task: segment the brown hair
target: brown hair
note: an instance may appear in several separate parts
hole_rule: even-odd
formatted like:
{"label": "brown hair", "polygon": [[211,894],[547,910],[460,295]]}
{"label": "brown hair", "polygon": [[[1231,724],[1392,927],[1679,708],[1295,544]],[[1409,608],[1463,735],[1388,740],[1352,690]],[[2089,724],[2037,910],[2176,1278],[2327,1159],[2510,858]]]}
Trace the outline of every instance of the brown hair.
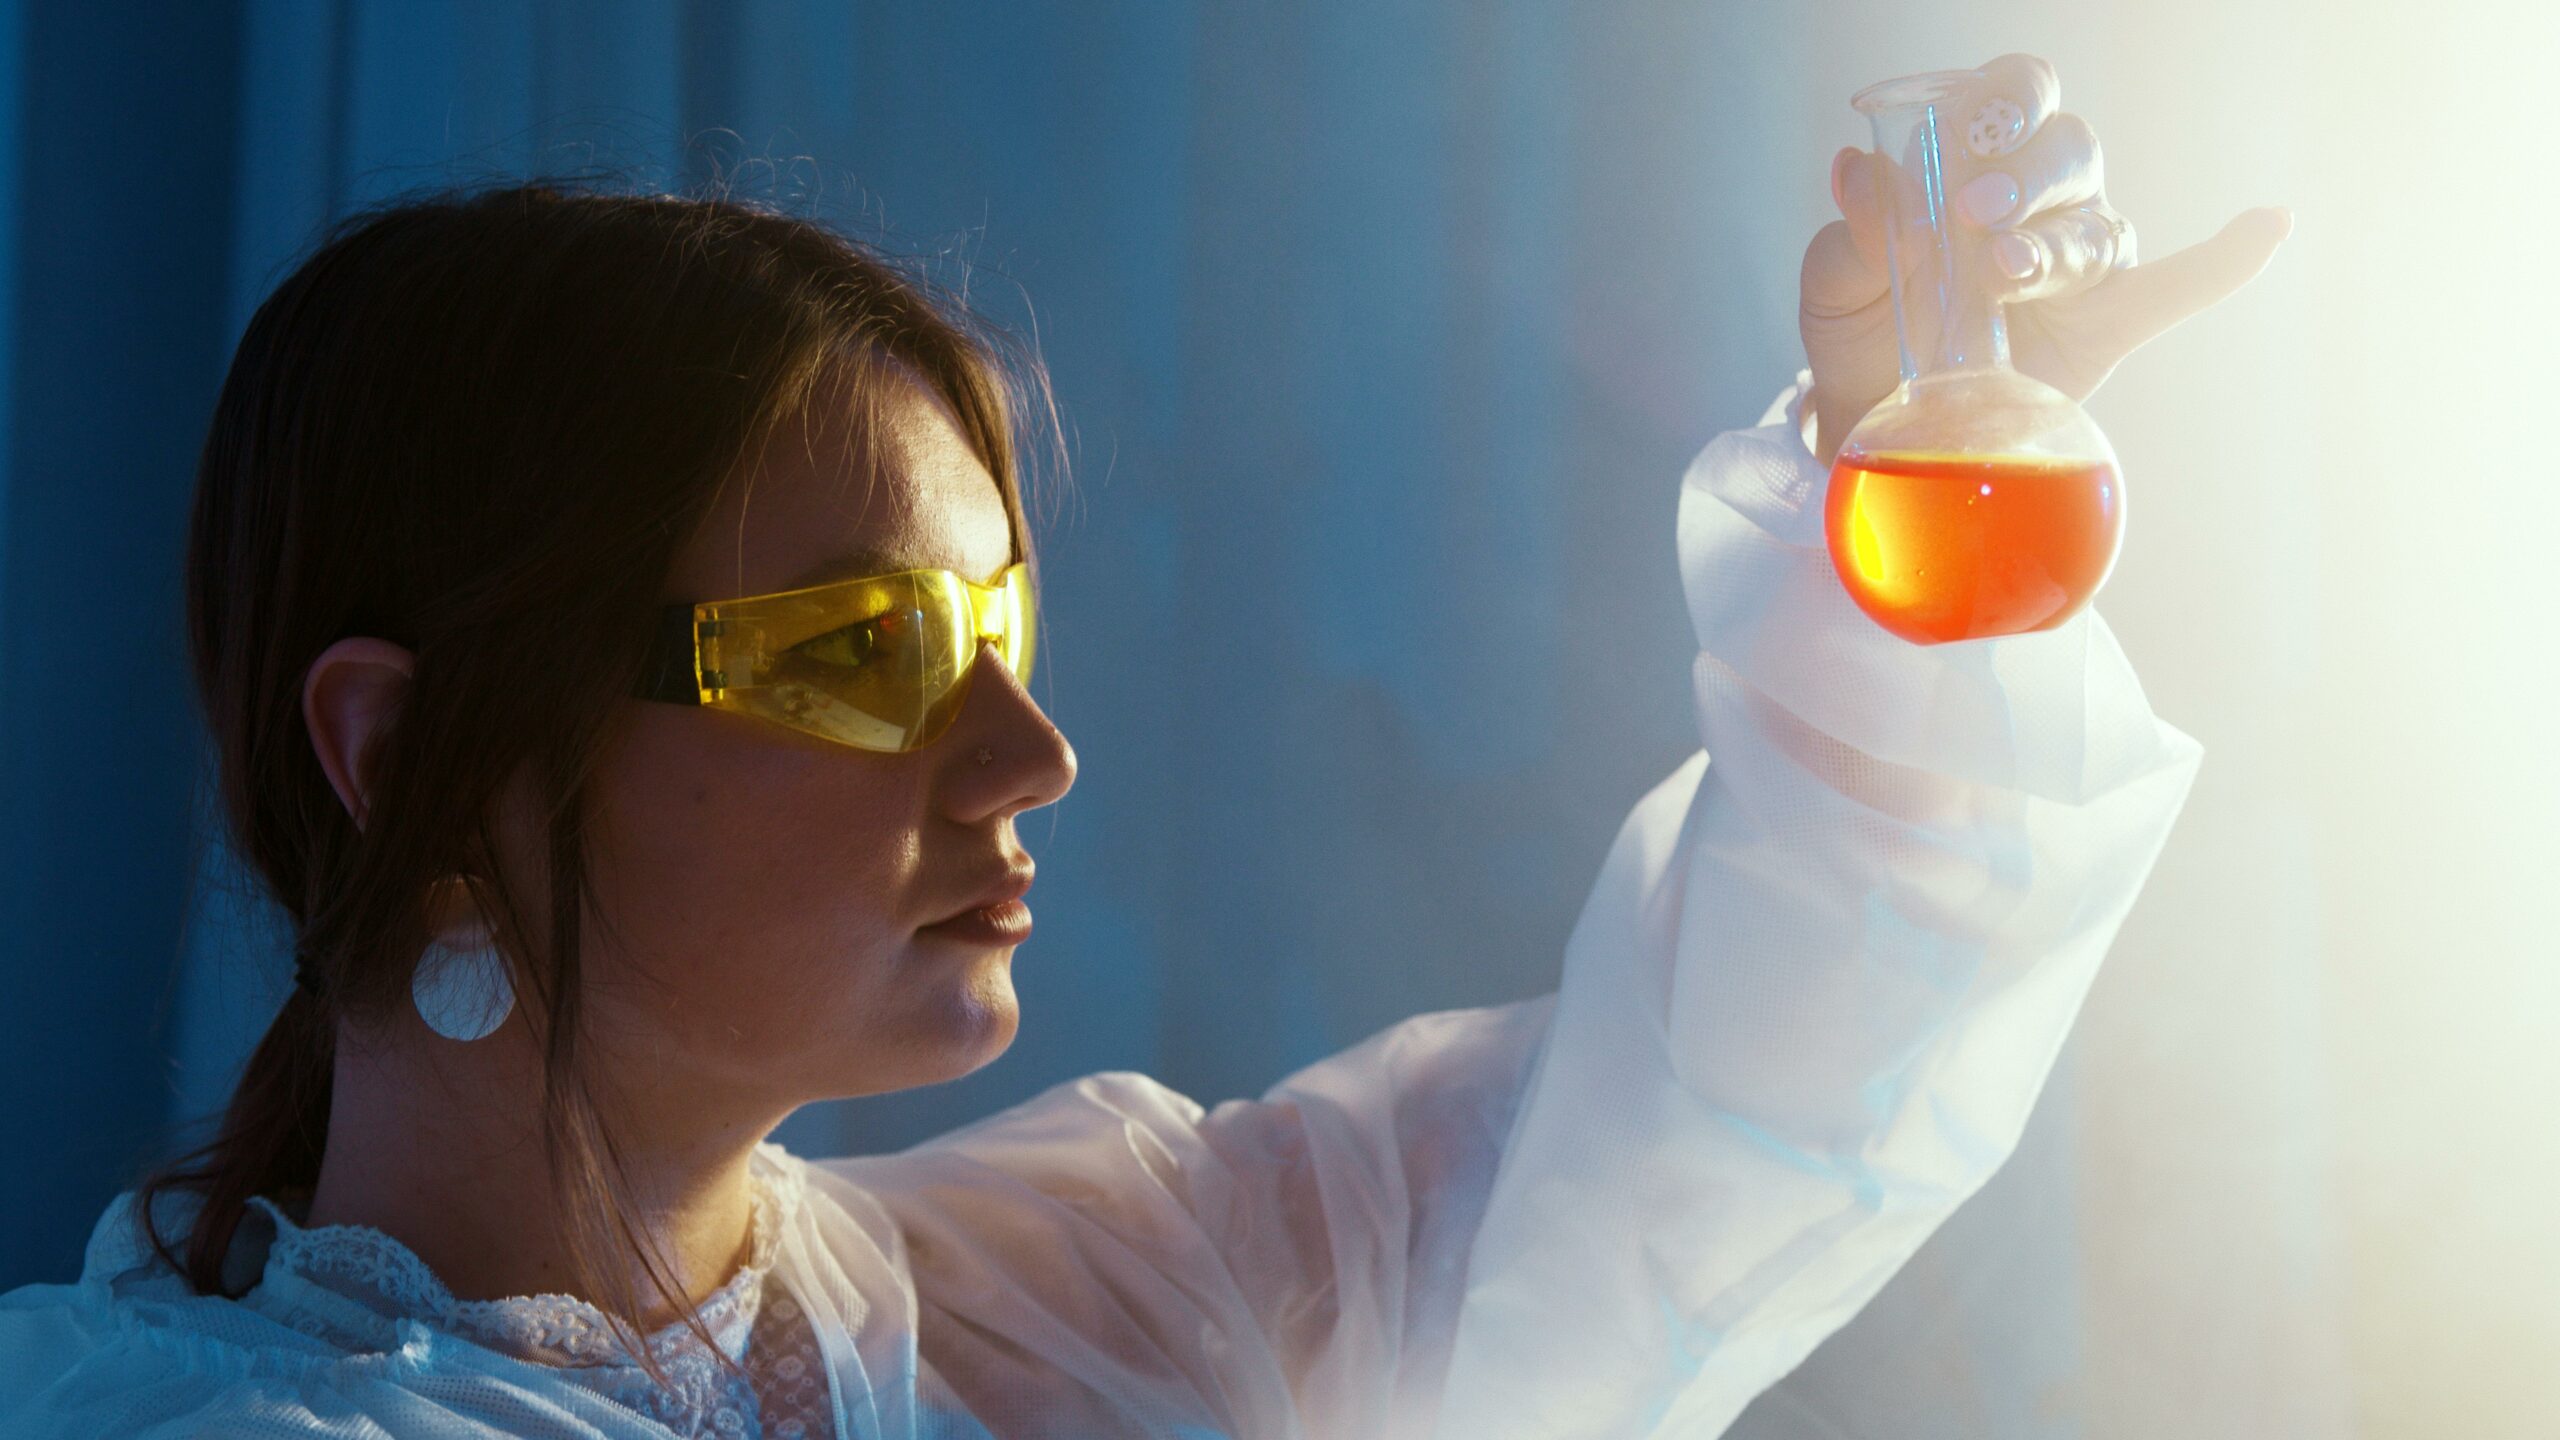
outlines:
{"label": "brown hair", "polygon": [[[635,1333],[643,1311],[633,1261],[667,1303],[683,1308],[660,1256],[635,1227],[624,1177],[581,1072],[579,957],[589,775],[613,715],[637,682],[669,570],[733,471],[833,373],[871,384],[884,358],[902,362],[940,391],[1001,488],[1023,561],[1034,565],[1015,441],[1035,420],[1059,434],[1039,362],[915,269],[824,225],[725,194],[668,195],[557,181],[434,190],[343,219],[257,309],[233,357],[200,458],[186,563],[187,633],[233,844],[295,923],[304,975],[250,1058],[213,1141],[144,1182],[140,1214],[151,1245],[201,1293],[223,1293],[223,1260],[249,1197],[310,1188],[326,1136],[337,1020],[399,1005],[428,935],[425,896],[438,876],[473,875],[541,1004],[546,1140],[574,1260],[589,1298]],[[323,648],[346,635],[381,636],[415,652],[408,697],[367,754],[372,823],[357,828],[321,770],[300,708],[303,674]],[[520,769],[545,807],[549,914],[532,918],[494,865],[496,802]],[[173,1190],[202,1199],[186,1235],[162,1236],[152,1201]]]}

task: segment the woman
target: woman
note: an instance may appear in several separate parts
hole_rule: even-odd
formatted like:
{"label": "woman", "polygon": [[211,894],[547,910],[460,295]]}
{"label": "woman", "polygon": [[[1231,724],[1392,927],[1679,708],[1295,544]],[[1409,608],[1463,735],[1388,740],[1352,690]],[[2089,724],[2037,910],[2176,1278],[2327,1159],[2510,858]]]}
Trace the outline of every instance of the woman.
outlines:
{"label": "woman", "polygon": [[[1757,428],[1717,438],[1682,487],[1678,554],[1698,633],[1698,752],[1634,806],[1570,940],[1560,992],[1513,1006],[1421,1016],[1212,1112],[1136,1073],[1094,1074],[903,1154],[811,1162],[763,1141],[797,1105],[953,1079],[1000,1054],[1017,1025],[1008,969],[1032,872],[1014,823],[1073,784],[1074,751],[1028,695],[1037,569],[1016,477],[1040,384],[944,298],[818,226],[726,202],[511,187],[410,202],[347,222],[257,311],[236,355],[204,449],[189,555],[190,640],[237,842],[299,926],[297,979],[208,1150],[108,1207],[79,1280],[0,1299],[0,1434],[21,1435],[1426,1436],[1712,1434],[1849,1316],[2009,1151],[2089,980],[2185,799],[2201,750],[2157,718],[2094,612],[2054,632],[1927,649],[1894,640],[1847,604],[1820,543],[1823,460],[1897,376],[1881,231],[1858,155],[1845,151],[1802,277],[1807,370]],[[1984,69],[1980,220],[2023,236],[2047,296],[2012,312],[2019,366],[2081,398],[2132,348],[2256,274],[2288,223],[2256,211],[2185,253],[2138,269],[2100,194],[2097,146],[2037,59],[2006,55]]]}

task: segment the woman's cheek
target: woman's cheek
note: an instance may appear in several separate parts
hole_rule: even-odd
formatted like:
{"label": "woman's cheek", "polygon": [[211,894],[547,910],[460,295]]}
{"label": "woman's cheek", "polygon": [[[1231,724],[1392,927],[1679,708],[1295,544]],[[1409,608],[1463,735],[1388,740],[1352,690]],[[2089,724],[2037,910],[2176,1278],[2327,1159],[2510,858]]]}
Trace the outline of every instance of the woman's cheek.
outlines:
{"label": "woman's cheek", "polygon": [[616,746],[600,779],[601,809],[596,860],[615,871],[617,897],[634,910],[652,915],[657,933],[670,937],[691,932],[737,935],[759,932],[811,899],[818,875],[839,865],[849,830],[860,830],[866,797],[846,794],[848,776],[834,755],[812,755],[810,747],[761,733],[769,727],[727,716],[674,712],[639,716]]}
{"label": "woman's cheek", "polygon": [[608,800],[595,877],[629,951],[596,967],[599,983],[618,968],[632,982],[619,1009],[640,1040],[689,1057],[685,1069],[721,1088],[771,1086],[817,1094],[860,1093],[900,1079],[894,1074],[950,1047],[955,1035],[1011,1034],[1012,994],[954,995],[979,981],[950,972],[929,979],[911,961],[912,926],[941,898],[920,871],[924,767],[904,766],[732,725],[695,723],[720,717],[679,714],[636,727],[599,788]]}

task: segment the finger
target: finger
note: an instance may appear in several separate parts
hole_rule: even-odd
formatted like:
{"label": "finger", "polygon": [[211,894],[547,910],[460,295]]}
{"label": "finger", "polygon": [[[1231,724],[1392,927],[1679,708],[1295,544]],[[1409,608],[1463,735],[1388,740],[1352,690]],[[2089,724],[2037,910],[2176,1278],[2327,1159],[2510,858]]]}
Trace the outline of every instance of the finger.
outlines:
{"label": "finger", "polygon": [[1878,188],[1884,169],[1874,156],[1862,151],[1850,154],[1841,165],[1841,209],[1848,237],[1853,241],[1858,254],[1879,283],[1887,273],[1887,248],[1885,232],[1888,201]]}
{"label": "finger", "polygon": [[1830,187],[1842,220],[1820,230],[1809,250],[1805,275],[1809,296],[1819,289],[1822,308],[1856,309],[1865,297],[1885,284],[1887,254],[1882,227],[1882,203],[1876,195],[1868,153],[1847,146],[1833,156]]}
{"label": "finger", "polygon": [[1846,220],[1830,222],[1819,230],[1807,250],[1800,279],[1801,308],[1808,318],[1829,319],[1858,312],[1873,303],[1890,288],[1885,269],[1868,259],[1854,238],[1850,224]]}
{"label": "finger", "polygon": [[2136,347],[2233,293],[2261,272],[2292,228],[2291,211],[2278,205],[2243,211],[2211,238],[2159,259],[2116,271],[2089,299],[2106,301],[2107,319],[2125,350]]}
{"label": "finger", "polygon": [[1850,150],[1840,158],[1838,168],[1840,209],[1858,249],[1879,279],[1888,269],[1888,223],[1897,220],[1903,229],[1905,266],[1926,237],[1927,209],[1920,179],[1907,168],[1868,151]]}
{"label": "finger", "polygon": [[[1907,274],[1929,250],[1916,177],[1868,152],[1851,149],[1835,156],[1835,193],[1843,218],[1822,228],[1808,247],[1801,282],[1804,314],[1814,318],[1829,318],[1860,312],[1888,292],[1891,261],[1897,253]],[[1888,215],[1900,215],[1905,239],[1898,252],[1887,245]],[[1902,191],[1898,200],[1888,198],[1888,191]]]}
{"label": "finger", "polygon": [[[2004,230],[1990,240],[1993,261],[2009,279],[2001,297],[2010,303],[2069,295],[2092,287],[2117,270],[2133,263],[2134,238],[2131,226],[2101,203],[2048,212],[2020,226]],[[2109,221],[2111,216],[2123,226],[2121,233]]]}
{"label": "finger", "polygon": [[2054,116],[2028,142],[1960,185],[1952,208],[1961,220],[1980,228],[2021,221],[2045,211],[2075,206],[2100,196],[2103,188],[2102,159],[2099,142],[2086,120],[2065,111]]}
{"label": "finger", "polygon": [[2050,64],[2039,57],[2015,52],[2001,55],[1979,67],[1981,78],[1970,86],[1961,108],[1951,108],[1948,118],[1963,129],[1960,137],[1953,136],[1971,156],[1987,158],[2005,155],[2027,142],[2060,108],[2059,80]]}

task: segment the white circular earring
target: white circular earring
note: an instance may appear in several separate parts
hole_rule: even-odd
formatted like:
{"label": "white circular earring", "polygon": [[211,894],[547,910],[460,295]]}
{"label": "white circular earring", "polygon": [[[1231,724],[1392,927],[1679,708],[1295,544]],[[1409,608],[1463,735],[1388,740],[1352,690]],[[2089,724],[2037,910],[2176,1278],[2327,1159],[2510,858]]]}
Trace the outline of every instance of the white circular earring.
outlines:
{"label": "white circular earring", "polygon": [[485,921],[458,935],[458,943],[440,936],[425,947],[413,972],[412,999],[422,1021],[440,1036],[462,1042],[479,1040],[495,1032],[514,1008],[515,994],[504,956]]}

